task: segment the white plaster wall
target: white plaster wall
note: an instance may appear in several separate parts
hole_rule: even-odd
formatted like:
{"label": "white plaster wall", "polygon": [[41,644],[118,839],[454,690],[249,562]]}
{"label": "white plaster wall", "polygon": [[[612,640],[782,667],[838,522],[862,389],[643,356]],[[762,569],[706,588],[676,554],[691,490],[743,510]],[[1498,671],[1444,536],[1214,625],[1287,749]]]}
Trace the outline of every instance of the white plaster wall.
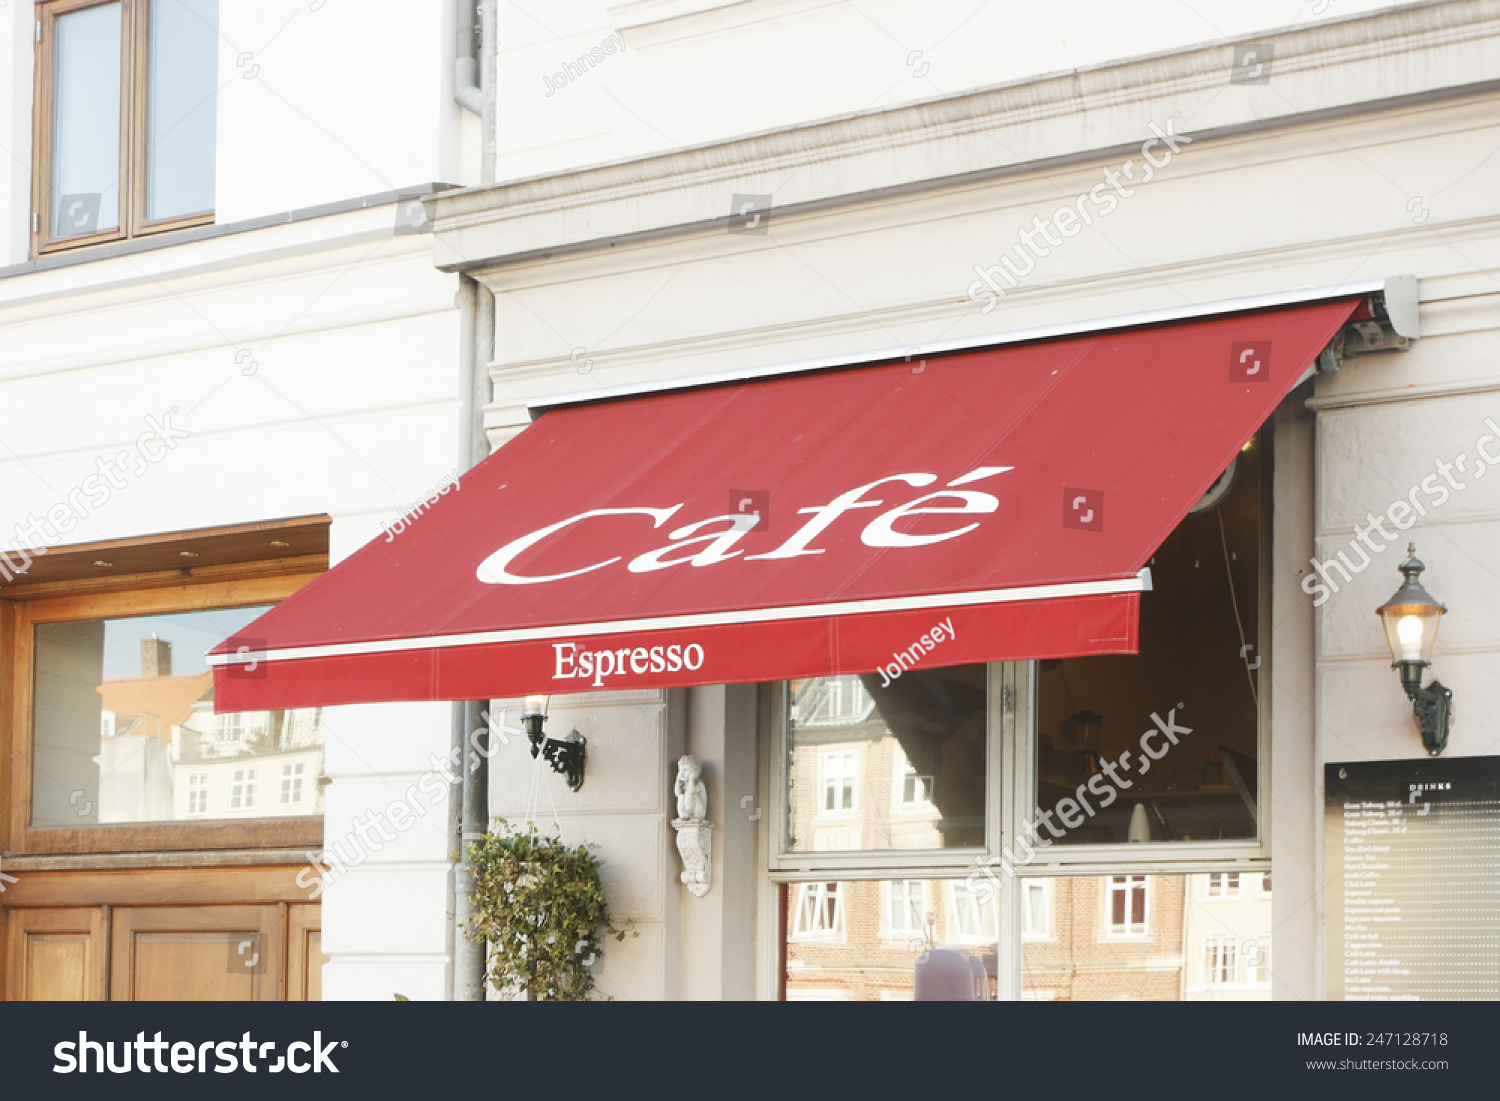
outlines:
{"label": "white plaster wall", "polygon": [[29,242],[31,135],[31,106],[33,82],[33,46],[34,6],[31,0],[14,0],[6,7],[0,8],[0,267],[25,260]]}
{"label": "white plaster wall", "polygon": [[[1100,0],[1053,4],[976,4],[963,0],[869,0],[855,5],[822,0],[697,0],[609,3],[605,0],[554,0],[544,4],[505,4],[499,9],[501,142],[500,179],[516,179],[765,131],[813,120],[935,98],[1053,72],[1064,72],[1120,59],[1348,16],[1393,5],[1375,0],[1345,0],[1326,6],[1295,0],[1260,0],[1252,5],[1225,0],[1142,0],[1129,4]],[[547,79],[616,32],[626,46],[550,92]]]}
{"label": "white plaster wall", "polygon": [[436,181],[458,183],[475,182],[478,171],[461,156],[460,136],[478,132],[464,124],[452,94],[456,10],[451,0],[371,0],[313,3],[308,0],[220,0],[220,34],[216,221],[223,223]]}
{"label": "white plaster wall", "polygon": [[549,700],[547,736],[561,739],[575,728],[587,739],[585,781],[577,793],[569,790],[562,776],[530,756],[529,742],[519,731],[520,700],[496,701],[509,732],[490,761],[490,813],[516,827],[532,819],[544,834],[559,830],[566,844],[593,844],[602,862],[601,875],[613,923],[632,932],[623,943],[608,939],[596,975],[597,995],[621,1001],[675,999],[678,995],[678,950],[682,894],[673,830],[675,762],[684,747],[684,696],[681,692],[633,691],[554,696]]}
{"label": "white plaster wall", "polygon": [[[323,512],[333,515],[332,559],[347,557],[455,464],[458,372],[457,278],[432,269],[428,236],[393,234],[395,207],[390,205],[0,280],[0,546],[17,546],[16,524],[45,513],[95,470],[98,458],[132,447],[152,416],[190,434],[160,461],[143,469],[64,539],[77,542]],[[444,998],[450,988],[447,790],[437,805],[334,882],[324,896],[325,998]],[[355,819],[390,806],[448,749],[450,710],[438,704],[332,709],[327,719],[326,841],[346,839]]]}
{"label": "white plaster wall", "polygon": [[[334,781],[325,792],[325,846],[343,842],[337,851],[366,854],[360,865],[343,874],[335,874],[323,897],[323,949],[330,957],[323,974],[325,1000],[390,1000],[398,993],[413,1000],[447,1000],[451,995],[451,910],[452,882],[447,797],[458,798],[458,789],[444,784],[435,804],[421,785],[425,774],[434,771],[430,760],[447,756],[451,706],[443,702],[352,706],[329,709],[325,770]],[[420,817],[389,819],[390,808],[399,803],[426,809]],[[363,844],[355,840],[374,811],[386,828],[365,827]]]}

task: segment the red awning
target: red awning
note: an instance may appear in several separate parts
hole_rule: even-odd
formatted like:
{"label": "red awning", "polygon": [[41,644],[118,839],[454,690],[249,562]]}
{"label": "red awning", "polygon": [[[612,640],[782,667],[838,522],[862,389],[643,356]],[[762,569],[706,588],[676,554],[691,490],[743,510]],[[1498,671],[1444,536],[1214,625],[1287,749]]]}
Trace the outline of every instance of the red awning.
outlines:
{"label": "red awning", "polygon": [[525,694],[746,682],[921,665],[1134,652],[1141,573],[1150,557],[1361,303],[1346,299],[903,362],[801,374],[552,409],[394,534],[383,535],[213,651],[216,709],[227,711],[382,701],[499,698]]}

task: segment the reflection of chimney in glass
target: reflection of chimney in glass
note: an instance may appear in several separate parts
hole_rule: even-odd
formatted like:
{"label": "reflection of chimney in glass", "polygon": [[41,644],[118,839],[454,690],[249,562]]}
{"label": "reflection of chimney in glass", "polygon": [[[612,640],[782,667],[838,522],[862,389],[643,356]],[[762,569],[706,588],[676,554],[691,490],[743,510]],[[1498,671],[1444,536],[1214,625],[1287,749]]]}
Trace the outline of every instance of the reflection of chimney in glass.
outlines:
{"label": "reflection of chimney in glass", "polygon": [[151,638],[141,640],[141,678],[168,677],[172,676],[171,649],[171,642],[158,639],[154,633]]}

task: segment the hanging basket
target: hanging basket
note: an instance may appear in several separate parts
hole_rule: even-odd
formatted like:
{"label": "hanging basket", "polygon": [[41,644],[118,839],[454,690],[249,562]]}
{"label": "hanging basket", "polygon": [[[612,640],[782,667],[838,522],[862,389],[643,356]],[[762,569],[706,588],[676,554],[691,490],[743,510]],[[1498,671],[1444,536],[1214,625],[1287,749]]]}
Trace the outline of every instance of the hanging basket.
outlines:
{"label": "hanging basket", "polygon": [[492,831],[470,846],[475,884],[470,938],[489,942],[489,983],[509,997],[525,996],[526,1000],[586,1000],[595,987],[591,968],[603,952],[602,935],[622,941],[631,930],[612,926],[599,874],[600,862],[588,845],[568,846],[559,838],[540,835],[533,821],[514,828],[499,819]]}

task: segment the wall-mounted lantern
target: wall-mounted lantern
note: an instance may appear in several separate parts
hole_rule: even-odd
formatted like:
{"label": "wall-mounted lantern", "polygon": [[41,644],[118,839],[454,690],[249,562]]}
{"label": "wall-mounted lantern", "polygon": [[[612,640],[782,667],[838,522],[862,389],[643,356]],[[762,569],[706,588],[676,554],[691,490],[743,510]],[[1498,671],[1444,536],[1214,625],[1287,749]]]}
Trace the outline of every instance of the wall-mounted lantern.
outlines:
{"label": "wall-mounted lantern", "polygon": [[1412,703],[1425,748],[1433,757],[1442,753],[1447,744],[1452,718],[1452,691],[1435,679],[1425,687],[1421,683],[1423,671],[1429,666],[1439,620],[1448,610],[1430,595],[1419,581],[1425,566],[1416,556],[1412,543],[1408,548],[1408,558],[1398,567],[1404,578],[1403,583],[1387,602],[1376,610],[1382,619],[1392,657],[1392,668],[1398,670],[1402,686]]}
{"label": "wall-mounted lantern", "polygon": [[562,740],[545,737],[543,727],[546,720],[544,697],[530,695],[526,700],[522,722],[531,746],[531,755],[534,759],[540,753],[554,771],[564,775],[569,788],[576,793],[584,781],[586,739],[575,729]]}

